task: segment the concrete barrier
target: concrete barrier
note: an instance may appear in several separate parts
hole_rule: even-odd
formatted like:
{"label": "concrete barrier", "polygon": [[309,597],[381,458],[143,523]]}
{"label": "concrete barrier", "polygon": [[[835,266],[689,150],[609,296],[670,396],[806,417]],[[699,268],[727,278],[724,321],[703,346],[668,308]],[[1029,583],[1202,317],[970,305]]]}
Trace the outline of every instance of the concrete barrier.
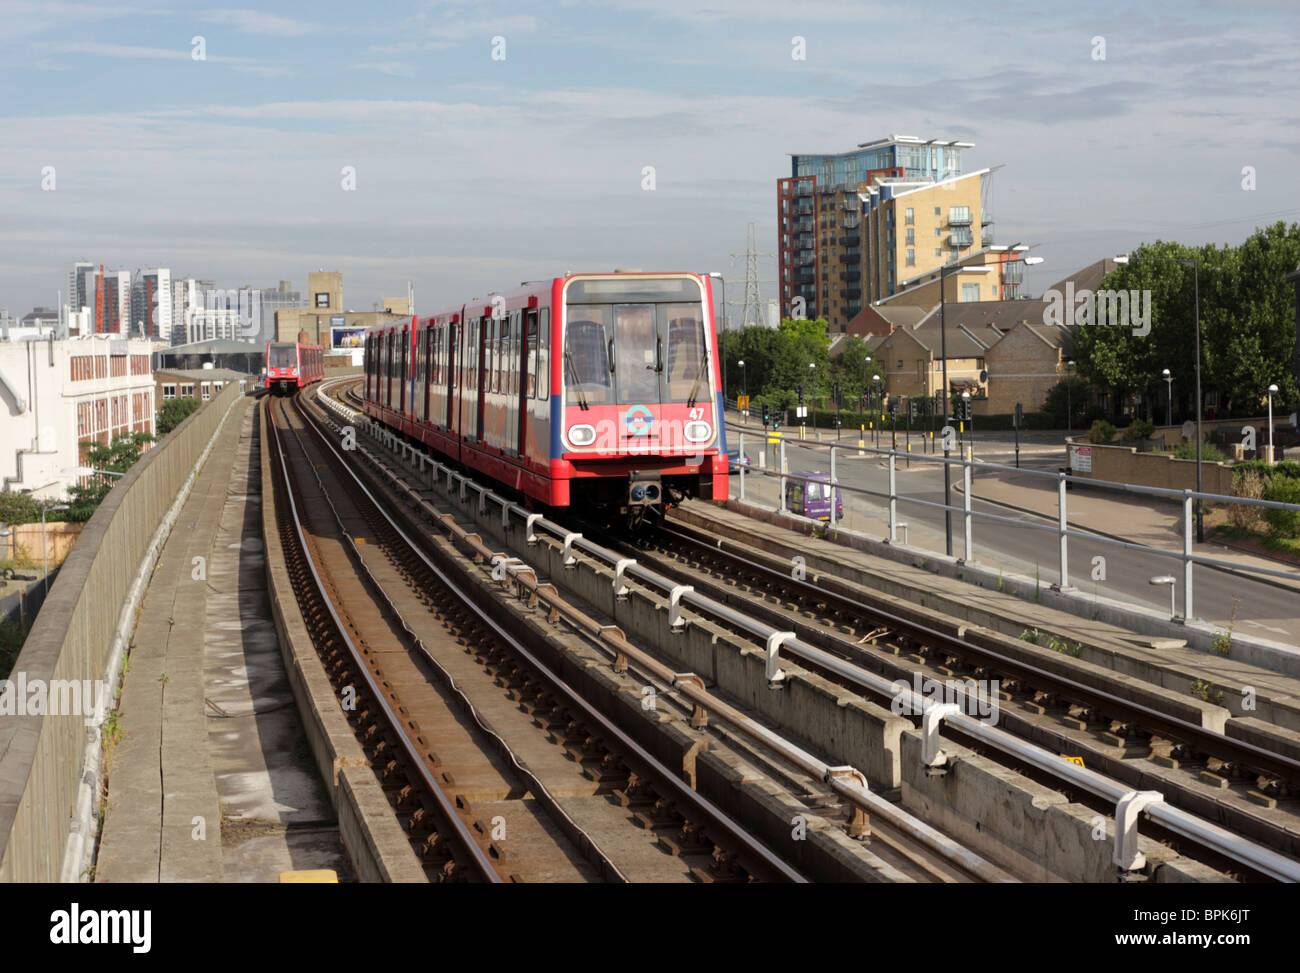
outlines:
{"label": "concrete barrier", "polygon": [[[14,666],[14,674],[23,673],[29,685],[35,680],[101,680],[111,688],[118,677],[113,660],[129,640],[135,608],[168,530],[203,455],[242,390],[236,382],[229,385],[145,455],[119,481],[84,528],[79,541],[66,560]],[[81,806],[97,782],[86,764],[92,747],[97,767],[99,713],[92,720],[87,714],[6,716],[0,719],[0,882],[59,881],[70,834],[88,809]]]}

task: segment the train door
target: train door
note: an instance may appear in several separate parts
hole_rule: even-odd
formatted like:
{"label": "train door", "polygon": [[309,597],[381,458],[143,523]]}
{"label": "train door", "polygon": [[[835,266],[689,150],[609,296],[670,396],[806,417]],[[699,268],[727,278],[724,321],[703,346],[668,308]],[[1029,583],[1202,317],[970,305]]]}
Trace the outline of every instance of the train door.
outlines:
{"label": "train door", "polygon": [[401,344],[400,363],[398,374],[400,386],[400,406],[399,411],[405,416],[408,402],[407,390],[409,366],[410,335],[408,329],[403,328],[400,337]]}
{"label": "train door", "polygon": [[519,455],[527,455],[527,435],[530,401],[537,396],[538,334],[538,311],[534,307],[525,311],[521,355],[519,393],[519,419],[516,429],[516,442]]}
{"label": "train door", "polygon": [[478,440],[480,425],[480,387],[479,372],[481,361],[481,347],[482,341],[481,318],[475,317],[466,320],[462,335],[461,401],[461,434],[464,441]]}
{"label": "train door", "polygon": [[448,323],[446,330],[447,334],[444,346],[446,359],[445,364],[446,403],[445,420],[449,432],[458,432],[458,418],[456,404],[459,393],[458,370],[459,364],[458,345],[461,328],[455,321]]}
{"label": "train door", "polygon": [[476,438],[481,441],[485,440],[484,431],[484,418],[487,378],[485,370],[485,365],[487,358],[484,348],[487,338],[489,317],[484,316],[478,329],[475,366],[475,374],[476,382],[474,399],[477,416],[476,423]]}
{"label": "train door", "polygon": [[430,418],[431,389],[434,365],[433,352],[435,328],[431,321],[424,332],[423,354],[422,358],[423,362],[421,381],[417,388],[417,392],[422,403],[421,420],[427,423]]}

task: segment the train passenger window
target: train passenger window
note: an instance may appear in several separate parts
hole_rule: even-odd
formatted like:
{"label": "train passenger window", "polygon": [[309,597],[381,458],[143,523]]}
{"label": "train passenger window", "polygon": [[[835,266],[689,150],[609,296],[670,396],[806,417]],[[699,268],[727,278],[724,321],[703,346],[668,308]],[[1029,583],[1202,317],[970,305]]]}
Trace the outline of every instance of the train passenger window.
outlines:
{"label": "train passenger window", "polygon": [[510,393],[514,396],[518,396],[520,391],[520,361],[522,334],[521,321],[522,311],[516,311],[512,314],[511,323],[510,371],[511,378]]}
{"label": "train passenger window", "polygon": [[661,364],[655,321],[655,310],[653,304],[615,305],[617,328],[615,344],[618,400],[624,403],[659,402],[658,375]]}
{"label": "train passenger window", "polygon": [[564,351],[564,370],[568,405],[604,404],[612,401],[612,376],[609,366],[608,345],[611,335],[604,319],[608,310],[608,305],[601,307],[572,306],[569,311],[571,317],[567,324]]}
{"label": "train passenger window", "polygon": [[538,314],[538,352],[537,375],[537,392],[538,398],[545,400],[549,398],[550,393],[549,384],[549,309],[541,309]]}
{"label": "train passenger window", "polygon": [[[708,375],[700,377],[706,366],[704,359],[704,336],[700,305],[684,304],[667,305],[668,329],[668,343],[665,378],[668,401],[683,401],[702,390],[707,391]],[[701,381],[697,387],[697,377]]]}
{"label": "train passenger window", "polygon": [[526,315],[525,322],[525,397],[530,398],[537,396],[537,311],[529,310]]}

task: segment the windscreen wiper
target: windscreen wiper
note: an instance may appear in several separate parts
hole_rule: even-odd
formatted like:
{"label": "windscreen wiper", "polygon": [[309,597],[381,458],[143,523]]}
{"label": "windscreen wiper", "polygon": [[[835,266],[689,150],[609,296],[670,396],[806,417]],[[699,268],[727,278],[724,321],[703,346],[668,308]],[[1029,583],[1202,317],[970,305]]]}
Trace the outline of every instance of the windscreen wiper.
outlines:
{"label": "windscreen wiper", "polygon": [[707,345],[703,349],[702,362],[700,370],[697,374],[697,376],[688,399],[688,408],[693,408],[696,403],[698,395],[700,383],[706,372],[708,367],[708,358]]}
{"label": "windscreen wiper", "polygon": [[587,411],[589,407],[582,389],[571,354],[571,348],[566,344],[564,355],[567,366],[574,385],[574,390],[578,399],[578,405],[582,411]]}

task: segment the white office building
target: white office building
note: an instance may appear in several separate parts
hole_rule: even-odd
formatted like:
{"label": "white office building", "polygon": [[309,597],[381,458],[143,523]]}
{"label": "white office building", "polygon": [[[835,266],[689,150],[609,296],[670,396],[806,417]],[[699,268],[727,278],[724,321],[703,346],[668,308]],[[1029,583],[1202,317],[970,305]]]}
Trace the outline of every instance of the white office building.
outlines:
{"label": "white office building", "polygon": [[65,340],[43,339],[0,341],[0,490],[29,492],[41,498],[62,498],[76,477],[63,471],[81,466],[86,448],[134,431],[153,432],[156,402],[151,363],[152,342],[100,335]]}

